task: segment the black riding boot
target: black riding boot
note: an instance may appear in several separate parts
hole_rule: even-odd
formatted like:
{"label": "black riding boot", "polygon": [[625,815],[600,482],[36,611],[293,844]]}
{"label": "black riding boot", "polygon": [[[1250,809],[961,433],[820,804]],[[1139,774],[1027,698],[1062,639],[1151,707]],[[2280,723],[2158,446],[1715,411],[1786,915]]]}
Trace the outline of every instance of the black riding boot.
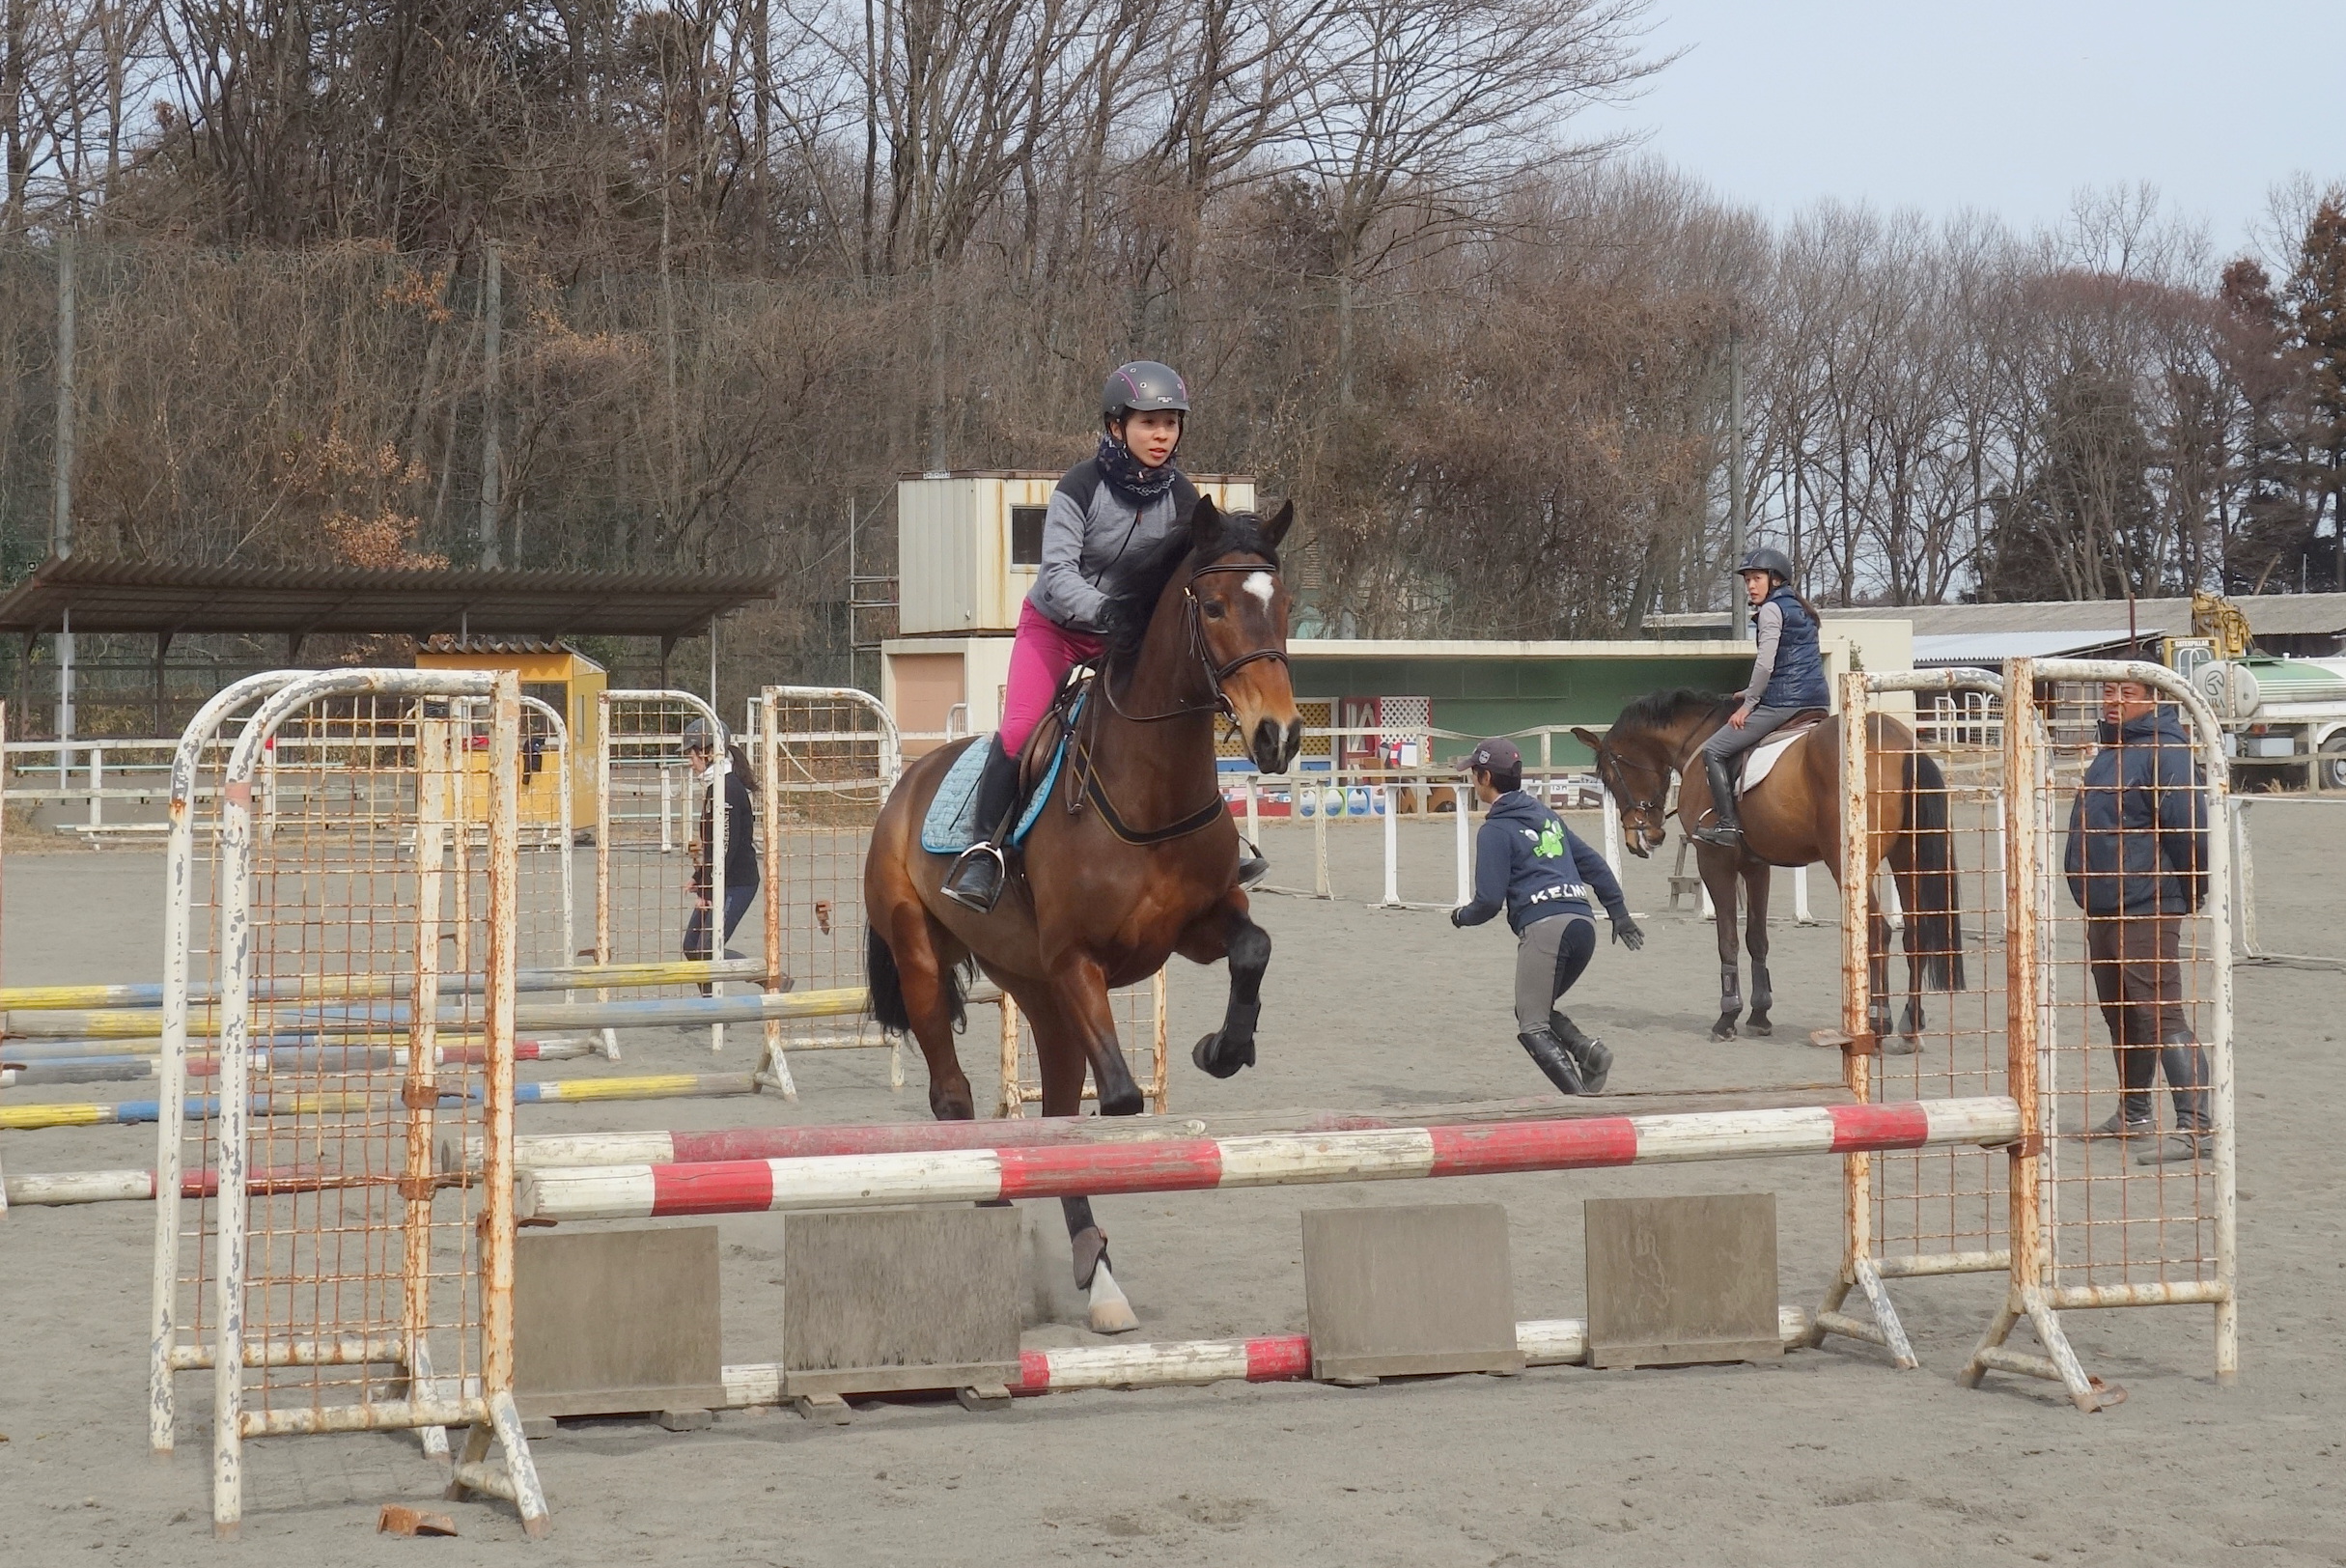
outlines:
{"label": "black riding boot", "polygon": [[1726,848],[1741,848],[1742,838],[1732,768],[1729,760],[1705,752],[1704,757],[1712,798],[1710,826],[1694,829],[1691,836],[1700,841]]}
{"label": "black riding boot", "polygon": [[1602,1092],[1608,1077],[1613,1055],[1601,1040],[1584,1033],[1566,1016],[1557,1011],[1551,1011],[1550,1022],[1550,1030],[1574,1058],[1578,1068],[1582,1085],[1580,1094],[1594,1095]]}
{"label": "black riding boot", "polygon": [[992,826],[988,835],[962,853],[946,875],[940,889],[946,897],[980,913],[991,912],[1001,895],[1008,874],[1002,849],[1015,826],[1014,818],[1019,804],[1019,760],[1004,753],[998,734],[987,742],[990,748],[977,789],[972,821]]}
{"label": "black riding boot", "polygon": [[1269,871],[1268,862],[1256,846],[1242,838],[1242,854],[1237,872],[1237,885],[1242,889],[1249,889],[1264,880]]}
{"label": "black riding boot", "polygon": [[1584,1092],[1578,1065],[1553,1033],[1544,1030],[1519,1034],[1519,1041],[1546,1076],[1563,1094],[1576,1096]]}

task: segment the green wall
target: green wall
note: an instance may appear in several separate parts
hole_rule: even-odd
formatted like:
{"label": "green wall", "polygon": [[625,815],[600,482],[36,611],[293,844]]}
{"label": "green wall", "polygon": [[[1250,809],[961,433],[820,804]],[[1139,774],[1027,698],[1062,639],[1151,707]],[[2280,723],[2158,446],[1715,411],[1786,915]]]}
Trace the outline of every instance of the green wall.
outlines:
{"label": "green wall", "polygon": [[[1599,726],[1611,723],[1630,699],[1678,686],[1725,692],[1739,688],[1749,677],[1750,659],[1703,655],[1631,658],[1309,658],[1293,664],[1295,688],[1301,697],[1424,696],[1431,698],[1435,727],[1481,736],[1509,733],[1544,724]],[[1590,762],[1588,751],[1567,736],[1558,736],[1551,755],[1556,765],[1571,766]],[[1436,741],[1437,759],[1445,761],[1468,748],[1468,742]],[[1527,745],[1526,753],[1536,764],[1537,752]]]}

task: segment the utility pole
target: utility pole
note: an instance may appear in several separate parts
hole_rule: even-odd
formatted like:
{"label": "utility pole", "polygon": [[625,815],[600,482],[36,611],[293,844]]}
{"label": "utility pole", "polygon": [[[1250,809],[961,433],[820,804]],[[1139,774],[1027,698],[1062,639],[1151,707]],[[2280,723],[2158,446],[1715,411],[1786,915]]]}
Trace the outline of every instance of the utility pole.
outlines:
{"label": "utility pole", "polygon": [[[57,235],[58,281],[58,340],[56,359],[55,439],[53,457],[53,507],[50,555],[61,560],[70,556],[72,547],[72,480],[75,456],[76,385],[74,233],[70,221]],[[73,643],[68,608],[56,643],[58,677],[56,718],[58,783],[62,790],[68,779],[74,719],[73,697]]]}
{"label": "utility pole", "polygon": [[499,394],[501,341],[501,268],[498,245],[492,240],[486,246],[484,323],[485,387],[480,512],[478,526],[479,565],[494,570],[502,565],[499,517],[501,470],[499,420]]}
{"label": "utility pole", "polygon": [[[1743,381],[1739,328],[1730,327],[1728,347],[1729,372],[1729,551],[1731,571],[1745,560],[1747,546],[1747,522],[1745,470],[1745,430],[1743,408]],[[1729,592],[1730,640],[1746,641],[1747,619],[1744,609],[1739,578],[1728,579],[1737,586]]]}

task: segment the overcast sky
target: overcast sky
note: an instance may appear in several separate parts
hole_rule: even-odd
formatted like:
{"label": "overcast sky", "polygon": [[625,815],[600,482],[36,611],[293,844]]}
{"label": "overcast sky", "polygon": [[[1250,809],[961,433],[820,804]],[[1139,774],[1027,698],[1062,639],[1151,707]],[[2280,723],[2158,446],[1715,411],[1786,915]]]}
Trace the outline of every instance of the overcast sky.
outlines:
{"label": "overcast sky", "polygon": [[2153,182],[2178,210],[2204,220],[2220,254],[2241,250],[2274,182],[2302,170],[2324,182],[2346,180],[2346,0],[1963,0],[1925,7],[1908,0],[1654,0],[1652,48],[1686,51],[1625,111],[1587,116],[1582,127],[1625,124],[1649,133],[1644,149],[1710,183],[1719,196],[1781,217],[1824,196],[1946,214],[1968,206],[1993,210],[2020,227],[2058,221],[2077,186]]}

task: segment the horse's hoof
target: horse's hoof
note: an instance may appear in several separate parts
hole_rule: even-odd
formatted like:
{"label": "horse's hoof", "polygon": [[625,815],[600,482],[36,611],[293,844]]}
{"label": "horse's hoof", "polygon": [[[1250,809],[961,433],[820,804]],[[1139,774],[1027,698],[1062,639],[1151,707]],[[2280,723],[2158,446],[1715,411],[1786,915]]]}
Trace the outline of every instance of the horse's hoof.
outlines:
{"label": "horse's hoof", "polygon": [[1132,1331],[1140,1323],[1115,1279],[1103,1254],[1093,1272],[1087,1299],[1087,1325],[1093,1333],[1117,1334]]}
{"label": "horse's hoof", "polygon": [[1732,1019],[1721,1021],[1714,1025],[1710,1037],[1714,1042],[1731,1041],[1738,1037]]}
{"label": "horse's hoof", "polygon": [[1773,1022],[1754,1022],[1746,1025],[1746,1032],[1749,1035],[1759,1037],[1768,1037],[1773,1035]]}
{"label": "horse's hoof", "polygon": [[1145,1107],[1144,1094],[1135,1084],[1110,1097],[1103,1097],[1100,1102],[1100,1114],[1103,1116],[1126,1116],[1139,1114]]}
{"label": "horse's hoof", "polygon": [[1885,1056],[1902,1056],[1917,1054],[1920,1043],[1913,1037],[1904,1035],[1894,1035],[1882,1039],[1882,1054]]}
{"label": "horse's hoof", "polygon": [[1221,1050],[1222,1037],[1216,1032],[1202,1036],[1192,1050],[1192,1063],[1202,1071],[1218,1078],[1229,1078],[1244,1068],[1254,1065],[1256,1057],[1254,1043],[1250,1038],[1242,1049],[1225,1052]]}

